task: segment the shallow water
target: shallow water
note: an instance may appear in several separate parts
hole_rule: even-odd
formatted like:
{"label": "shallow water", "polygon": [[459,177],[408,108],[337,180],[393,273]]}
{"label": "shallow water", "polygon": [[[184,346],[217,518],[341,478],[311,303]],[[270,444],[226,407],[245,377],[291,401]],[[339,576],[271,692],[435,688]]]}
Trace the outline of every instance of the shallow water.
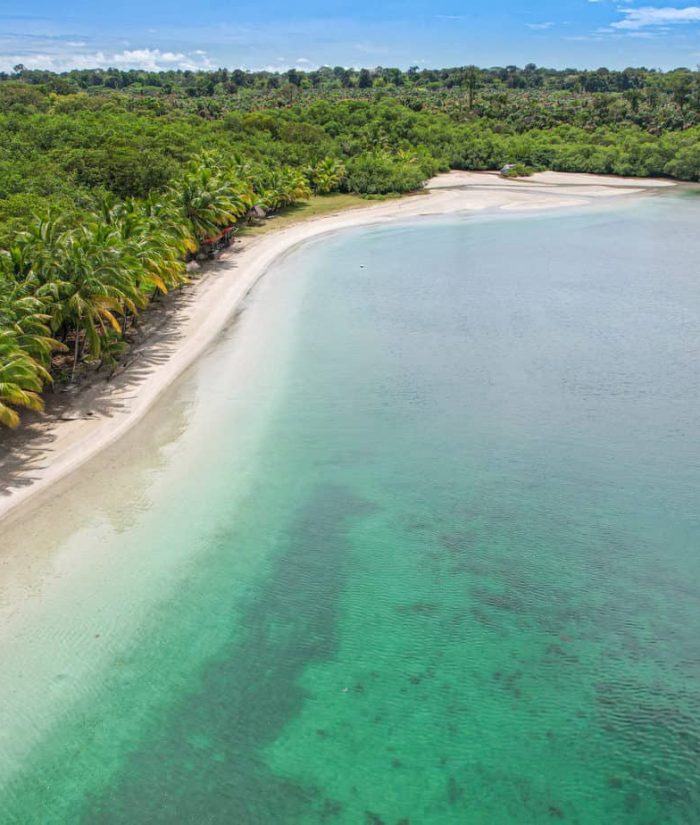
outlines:
{"label": "shallow water", "polygon": [[700,199],[666,195],[565,214],[418,221],[408,225],[347,231],[303,247],[278,264],[219,343],[135,430],[38,508],[3,529],[0,575],[0,808],[3,822],[20,823],[483,823],[692,823],[700,821],[700,239]]}

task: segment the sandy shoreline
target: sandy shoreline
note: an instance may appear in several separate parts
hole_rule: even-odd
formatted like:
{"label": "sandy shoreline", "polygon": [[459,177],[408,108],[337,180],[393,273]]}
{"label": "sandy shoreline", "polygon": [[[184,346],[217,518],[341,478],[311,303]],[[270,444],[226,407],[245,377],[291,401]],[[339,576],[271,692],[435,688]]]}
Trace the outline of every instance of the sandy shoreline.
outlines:
{"label": "sandy shoreline", "polygon": [[395,201],[377,203],[343,212],[304,221],[255,238],[246,238],[207,272],[194,286],[177,295],[160,330],[156,330],[135,353],[130,366],[110,382],[89,393],[78,393],[71,414],[49,415],[27,425],[18,435],[0,431],[0,520],[30,498],[49,488],[114,442],[143,417],[172,382],[214,341],[251,289],[275,260],[297,245],[317,236],[351,227],[399,221],[416,217],[497,210],[520,211],[585,206],[603,198],[625,197],[676,185],[668,181],[611,178],[600,176],[542,173],[525,180],[507,181],[492,173],[450,173],[431,180],[428,193]]}

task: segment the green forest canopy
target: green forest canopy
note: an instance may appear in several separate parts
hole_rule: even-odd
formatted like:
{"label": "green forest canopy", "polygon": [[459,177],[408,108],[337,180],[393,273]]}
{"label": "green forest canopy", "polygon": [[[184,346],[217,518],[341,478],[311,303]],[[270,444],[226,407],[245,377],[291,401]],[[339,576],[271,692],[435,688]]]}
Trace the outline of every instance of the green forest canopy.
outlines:
{"label": "green forest canopy", "polygon": [[0,249],[0,355],[0,421],[15,426],[18,407],[41,408],[40,391],[49,380],[74,376],[82,363],[111,363],[126,344],[129,326],[154,295],[184,282],[184,260],[221,229],[242,220],[257,207],[271,212],[315,193],[346,191],[368,196],[414,191],[435,172],[453,169],[489,170],[511,163],[537,169],[700,180],[700,73],[682,69],[665,73],[643,69],[581,71],[540,69],[532,65],[522,68],[420,70],[323,68],[312,72],[168,72],[81,70],[58,75],[17,66],[12,74],[0,74]]}
{"label": "green forest canopy", "polygon": [[[542,69],[531,65],[522,68],[420,70],[323,68],[306,74],[293,69],[285,74],[220,70],[213,72],[162,72],[107,70],[78,70],[59,75],[18,66],[12,75],[0,75],[0,243],[6,243],[34,211],[53,205],[65,212],[89,208],[92,195],[106,190],[120,197],[141,197],[164,188],[184,164],[202,150],[214,148],[253,160],[303,167],[331,156],[357,169],[344,184],[361,192],[403,191],[417,185],[413,174],[386,175],[386,159],[406,150],[418,154],[424,176],[438,169],[495,169],[510,161],[538,168],[626,175],[664,175],[689,180],[700,180],[700,73],[682,69],[666,73],[641,69],[583,71]],[[381,180],[370,180],[366,171],[374,165]]]}

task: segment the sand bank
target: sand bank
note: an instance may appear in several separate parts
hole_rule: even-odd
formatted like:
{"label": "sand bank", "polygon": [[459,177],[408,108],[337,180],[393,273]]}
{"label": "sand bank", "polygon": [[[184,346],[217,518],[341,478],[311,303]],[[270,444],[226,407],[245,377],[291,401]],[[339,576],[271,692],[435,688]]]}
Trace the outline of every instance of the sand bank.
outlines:
{"label": "sand bank", "polygon": [[79,392],[71,409],[48,414],[24,426],[19,433],[0,432],[0,519],[9,514],[29,498],[49,488],[119,438],[147,412],[167,387],[212,343],[253,286],[275,260],[291,248],[318,235],[358,226],[410,219],[415,217],[492,210],[533,210],[582,207],[601,199],[633,195],[676,184],[663,181],[552,173],[543,173],[524,180],[505,180],[493,173],[454,172],[433,178],[425,193],[395,201],[382,202],[309,220],[254,238],[243,239],[193,285],[175,296],[163,313],[146,340],[132,352],[128,368],[110,381]]}

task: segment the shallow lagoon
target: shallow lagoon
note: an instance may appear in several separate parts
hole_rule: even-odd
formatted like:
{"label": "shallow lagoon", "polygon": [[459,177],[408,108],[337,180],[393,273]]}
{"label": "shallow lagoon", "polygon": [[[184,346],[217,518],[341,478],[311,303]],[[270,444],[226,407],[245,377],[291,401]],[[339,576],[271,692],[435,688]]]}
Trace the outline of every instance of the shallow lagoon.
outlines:
{"label": "shallow lagoon", "polygon": [[700,820],[700,237],[700,199],[667,194],[569,213],[444,219],[349,231],[301,247],[276,266],[220,341],[137,428],[48,500],[2,531],[8,561],[0,570],[0,808],[8,822],[387,823],[686,823]]}

